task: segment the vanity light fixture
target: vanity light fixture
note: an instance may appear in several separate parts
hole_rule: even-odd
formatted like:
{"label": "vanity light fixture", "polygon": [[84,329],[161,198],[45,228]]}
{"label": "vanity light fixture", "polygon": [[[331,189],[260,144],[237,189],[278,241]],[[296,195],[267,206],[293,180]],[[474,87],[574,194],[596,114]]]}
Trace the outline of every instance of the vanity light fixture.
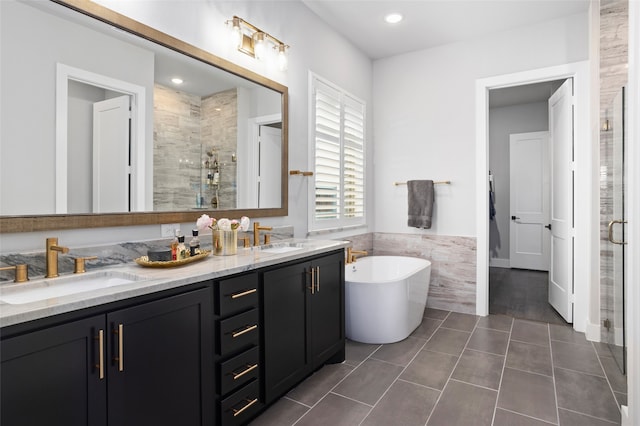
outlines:
{"label": "vanity light fixture", "polygon": [[231,39],[233,44],[240,51],[261,61],[266,58],[271,49],[276,50],[278,67],[282,72],[288,69],[288,52],[289,46],[266,32],[235,15],[232,19],[225,22],[231,32]]}

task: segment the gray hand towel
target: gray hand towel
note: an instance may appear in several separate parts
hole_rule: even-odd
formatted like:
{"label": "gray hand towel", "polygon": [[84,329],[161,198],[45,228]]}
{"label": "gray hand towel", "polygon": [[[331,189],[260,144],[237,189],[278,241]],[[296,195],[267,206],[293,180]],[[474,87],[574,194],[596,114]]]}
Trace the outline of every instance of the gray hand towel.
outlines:
{"label": "gray hand towel", "polygon": [[434,185],[432,180],[412,180],[407,182],[408,190],[408,226],[412,227],[429,229],[431,226],[434,198]]}

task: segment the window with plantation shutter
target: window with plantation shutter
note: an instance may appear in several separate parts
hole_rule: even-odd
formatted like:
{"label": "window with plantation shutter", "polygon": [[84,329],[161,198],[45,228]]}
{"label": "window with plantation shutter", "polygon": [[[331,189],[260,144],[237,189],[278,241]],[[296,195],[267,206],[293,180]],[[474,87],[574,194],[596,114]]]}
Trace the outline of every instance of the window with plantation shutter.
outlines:
{"label": "window with plantation shutter", "polygon": [[311,108],[314,171],[314,187],[312,207],[311,229],[316,230],[338,228],[346,226],[363,224],[365,219],[365,190],[364,186],[365,166],[365,103],[329,83],[320,79],[316,76],[311,77],[312,95]]}

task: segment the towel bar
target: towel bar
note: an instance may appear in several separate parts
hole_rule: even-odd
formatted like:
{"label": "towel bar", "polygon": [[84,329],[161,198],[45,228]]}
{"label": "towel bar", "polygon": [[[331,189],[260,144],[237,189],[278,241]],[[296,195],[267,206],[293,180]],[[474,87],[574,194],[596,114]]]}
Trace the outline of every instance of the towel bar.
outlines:
{"label": "towel bar", "polygon": [[[451,184],[451,181],[434,181],[434,184]],[[397,186],[401,185],[405,185],[408,183],[406,182],[394,182],[394,185]]]}

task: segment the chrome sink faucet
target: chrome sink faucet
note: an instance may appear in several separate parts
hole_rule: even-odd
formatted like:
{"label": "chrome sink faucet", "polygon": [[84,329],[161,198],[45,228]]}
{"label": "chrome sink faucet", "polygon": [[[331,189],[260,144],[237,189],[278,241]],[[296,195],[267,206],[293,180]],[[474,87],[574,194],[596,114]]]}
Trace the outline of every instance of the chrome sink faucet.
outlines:
{"label": "chrome sink faucet", "polygon": [[58,271],[58,253],[69,253],[69,248],[58,245],[58,238],[46,238],[46,273],[45,278],[54,278],[59,276]]}

